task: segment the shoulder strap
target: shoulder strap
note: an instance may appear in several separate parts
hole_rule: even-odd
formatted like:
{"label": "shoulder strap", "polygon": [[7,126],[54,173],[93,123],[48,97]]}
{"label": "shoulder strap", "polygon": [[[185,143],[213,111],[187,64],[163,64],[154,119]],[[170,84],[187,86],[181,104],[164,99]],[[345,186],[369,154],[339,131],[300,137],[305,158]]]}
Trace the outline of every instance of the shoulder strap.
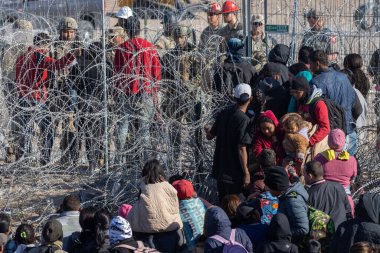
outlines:
{"label": "shoulder strap", "polygon": [[218,235],[215,235],[210,237],[210,238],[214,239],[222,243],[223,244],[228,244],[229,242],[229,241]]}
{"label": "shoulder strap", "polygon": [[231,241],[234,245],[235,241],[236,243],[235,238],[236,230],[234,229],[232,229],[231,232],[230,239],[230,243]]}

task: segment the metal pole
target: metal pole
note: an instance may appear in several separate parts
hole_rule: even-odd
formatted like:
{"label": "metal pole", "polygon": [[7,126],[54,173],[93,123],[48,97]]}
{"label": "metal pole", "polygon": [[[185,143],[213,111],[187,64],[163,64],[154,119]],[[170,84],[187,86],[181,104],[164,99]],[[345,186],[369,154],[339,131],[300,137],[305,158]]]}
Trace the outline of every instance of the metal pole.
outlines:
{"label": "metal pole", "polygon": [[[246,12],[247,14],[246,9],[246,0],[242,0],[241,13],[241,18],[243,29],[243,34],[246,35]],[[247,45],[245,45],[245,51],[244,53],[246,57],[247,55]]]}
{"label": "metal pole", "polygon": [[292,65],[295,61],[295,57],[296,39],[296,21],[298,9],[298,0],[294,0],[294,6],[293,23],[292,34],[291,49],[291,56],[289,64]]}
{"label": "metal pole", "polygon": [[250,58],[252,58],[252,47],[251,30],[251,19],[250,21],[251,15],[251,0],[247,0],[247,34],[247,48],[248,48],[247,52],[247,56]]}
{"label": "metal pole", "polygon": [[104,121],[104,129],[105,139],[104,137],[105,153],[104,157],[105,161],[105,171],[107,175],[109,171],[108,146],[108,89],[106,79],[107,79],[107,75],[106,52],[106,47],[105,30],[106,26],[105,11],[105,1],[107,0],[102,0],[102,58],[103,56],[102,63],[102,79],[104,98],[104,114],[105,112]]}
{"label": "metal pole", "polygon": [[[264,20],[266,26],[268,23],[268,1],[266,0],[264,2]],[[268,43],[265,43],[266,51],[266,56],[268,59]],[[264,28],[265,34],[265,40],[268,41],[268,37],[265,26]]]}

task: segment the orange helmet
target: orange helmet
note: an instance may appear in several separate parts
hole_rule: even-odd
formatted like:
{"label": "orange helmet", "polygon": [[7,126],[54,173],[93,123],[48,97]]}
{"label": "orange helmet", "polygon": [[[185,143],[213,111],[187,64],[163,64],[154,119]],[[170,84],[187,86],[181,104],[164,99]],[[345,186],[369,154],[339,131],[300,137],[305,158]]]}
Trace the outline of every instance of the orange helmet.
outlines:
{"label": "orange helmet", "polygon": [[239,10],[239,9],[235,2],[230,0],[227,0],[227,1],[223,3],[222,12],[222,13],[226,13],[235,12]]}
{"label": "orange helmet", "polygon": [[207,13],[214,14],[220,14],[222,10],[221,6],[218,3],[214,2],[212,3],[210,3],[209,10],[209,12]]}

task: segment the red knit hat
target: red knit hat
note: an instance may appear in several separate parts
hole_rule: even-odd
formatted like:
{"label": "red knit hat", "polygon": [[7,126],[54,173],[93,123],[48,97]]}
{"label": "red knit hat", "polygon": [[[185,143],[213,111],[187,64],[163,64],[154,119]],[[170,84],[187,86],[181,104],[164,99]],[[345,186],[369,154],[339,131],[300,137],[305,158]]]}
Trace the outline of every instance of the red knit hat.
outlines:
{"label": "red knit hat", "polygon": [[334,129],[329,133],[328,140],[328,144],[330,148],[338,152],[344,151],[343,150],[345,146],[345,141],[346,137],[344,132],[340,129]]}
{"label": "red knit hat", "polygon": [[177,191],[177,195],[179,199],[179,200],[188,199],[193,197],[195,193],[194,188],[191,182],[187,180],[183,179],[182,180],[178,180],[173,182],[172,184],[173,186]]}

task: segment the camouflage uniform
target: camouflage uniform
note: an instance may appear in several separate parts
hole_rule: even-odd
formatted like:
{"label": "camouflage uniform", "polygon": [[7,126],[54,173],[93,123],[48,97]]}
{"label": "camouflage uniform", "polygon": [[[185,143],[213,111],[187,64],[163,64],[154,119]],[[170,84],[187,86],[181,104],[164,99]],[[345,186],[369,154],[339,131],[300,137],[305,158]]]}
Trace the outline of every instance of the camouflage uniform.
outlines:
{"label": "camouflage uniform", "polygon": [[[201,115],[201,75],[200,76],[201,69],[199,65],[201,60],[195,46],[189,42],[184,48],[177,47],[167,52],[162,58],[163,78],[175,81],[169,83],[167,89],[162,105],[163,110],[166,115],[174,120],[171,128],[170,139],[173,149],[174,161],[178,160],[180,156],[182,143],[181,136],[181,130],[183,123],[192,122],[196,122],[200,119]],[[200,132],[198,128],[194,134],[194,146],[196,161],[200,160],[199,159],[198,151],[200,147]]]}
{"label": "camouflage uniform", "polygon": [[155,42],[154,44],[155,44],[158,50],[162,50],[167,51],[167,50],[175,48],[176,44],[174,38],[172,36],[168,36],[163,34],[163,35],[158,38]]}
{"label": "camouflage uniform", "polygon": [[209,41],[212,36],[218,36],[221,28],[221,26],[215,29],[213,29],[209,26],[203,30],[200,37],[199,48],[203,49],[216,50],[217,47],[216,46],[213,39],[210,41]]}
{"label": "camouflage uniform", "polygon": [[252,39],[252,64],[255,68],[257,72],[261,72],[260,71],[267,62],[267,57],[266,52],[268,46],[268,53],[273,47],[273,46],[277,44],[276,40],[268,35],[266,40],[264,33],[263,35],[260,39],[256,41]]}
{"label": "camouflage uniform", "polygon": [[223,37],[226,43],[225,42],[224,48],[224,52],[227,51],[227,43],[230,38],[235,38],[244,39],[244,36],[242,24],[238,21],[237,21],[232,29],[230,28],[228,24],[223,27],[219,30],[218,34]]}

